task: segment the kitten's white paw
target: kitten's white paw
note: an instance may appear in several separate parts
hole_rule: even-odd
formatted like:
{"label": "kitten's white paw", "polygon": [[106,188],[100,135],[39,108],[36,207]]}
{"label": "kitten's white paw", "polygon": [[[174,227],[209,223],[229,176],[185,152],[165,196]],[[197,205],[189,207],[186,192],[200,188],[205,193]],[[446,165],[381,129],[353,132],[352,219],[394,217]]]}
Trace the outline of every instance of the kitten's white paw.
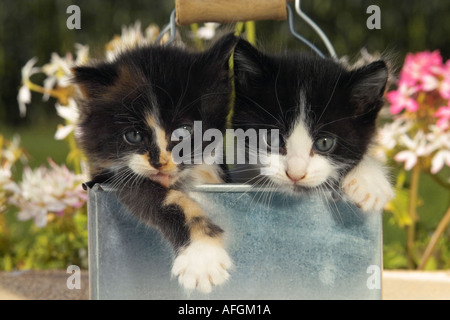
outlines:
{"label": "kitten's white paw", "polygon": [[176,258],[172,270],[173,276],[178,276],[179,282],[185,289],[190,290],[197,289],[205,293],[211,292],[213,285],[219,285],[225,282],[229,277],[227,270],[231,267],[232,263],[230,258],[227,253],[222,247],[212,244],[200,241],[195,241],[188,245]]}
{"label": "kitten's white paw", "polygon": [[364,211],[376,211],[380,210],[393,198],[394,194],[392,187],[387,178],[383,169],[379,163],[374,160],[365,158],[353,169],[347,174],[342,183],[342,187],[349,200],[353,202]]}

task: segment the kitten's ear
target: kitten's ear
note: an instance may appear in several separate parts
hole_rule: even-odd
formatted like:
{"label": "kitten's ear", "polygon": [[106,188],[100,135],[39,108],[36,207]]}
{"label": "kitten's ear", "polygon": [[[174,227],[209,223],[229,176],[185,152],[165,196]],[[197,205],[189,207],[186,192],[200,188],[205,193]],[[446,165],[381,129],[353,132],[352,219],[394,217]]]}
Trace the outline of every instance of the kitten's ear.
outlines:
{"label": "kitten's ear", "polygon": [[238,38],[231,33],[222,37],[210,48],[205,52],[207,61],[212,64],[222,69],[229,70],[229,60],[232,54],[234,48],[238,40]]}
{"label": "kitten's ear", "polygon": [[265,71],[265,60],[264,55],[260,52],[248,42],[240,38],[235,48],[233,61],[234,75],[237,85],[245,86],[257,79],[264,76]]}
{"label": "kitten's ear", "polygon": [[78,85],[80,89],[82,94],[87,98],[91,98],[100,94],[103,92],[105,88],[113,84],[117,77],[117,71],[114,65],[105,63],[97,66],[82,66],[73,68],[73,77],[72,82]]}
{"label": "kitten's ear", "polygon": [[385,62],[380,60],[353,71],[352,70],[351,79],[351,102],[356,106],[356,114],[363,114],[375,110],[378,112],[382,105],[382,100],[385,90],[388,78],[388,70]]}

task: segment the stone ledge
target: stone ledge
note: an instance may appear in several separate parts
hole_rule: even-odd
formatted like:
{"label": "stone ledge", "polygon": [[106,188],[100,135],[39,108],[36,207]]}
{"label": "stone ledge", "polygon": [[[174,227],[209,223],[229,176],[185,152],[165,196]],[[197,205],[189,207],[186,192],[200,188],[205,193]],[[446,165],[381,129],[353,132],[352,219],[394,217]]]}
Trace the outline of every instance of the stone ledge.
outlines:
{"label": "stone ledge", "polygon": [[[88,271],[81,271],[81,289],[75,289],[69,290],[66,285],[67,278],[71,276],[64,271],[58,270],[47,270],[45,271],[29,271],[7,272],[0,272],[0,300],[80,300],[89,299],[89,290]],[[383,272],[383,300],[450,300],[450,271],[423,272],[413,271],[384,271]]]}
{"label": "stone ledge", "polygon": [[68,289],[66,284],[69,274],[62,270],[31,271],[4,272],[0,272],[0,299],[5,300],[81,300],[89,298],[89,290],[88,271],[81,271],[81,289]]}
{"label": "stone ledge", "polygon": [[450,271],[383,271],[383,291],[382,295],[384,300],[450,300]]}

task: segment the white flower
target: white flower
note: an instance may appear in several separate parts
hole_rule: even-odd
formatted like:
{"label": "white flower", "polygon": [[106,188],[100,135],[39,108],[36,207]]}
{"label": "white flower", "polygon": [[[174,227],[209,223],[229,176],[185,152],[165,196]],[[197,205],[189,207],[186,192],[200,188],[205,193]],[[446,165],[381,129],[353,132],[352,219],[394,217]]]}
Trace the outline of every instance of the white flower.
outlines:
{"label": "white flower", "polygon": [[19,108],[20,114],[23,118],[26,114],[26,105],[30,103],[31,103],[31,94],[30,89],[26,86],[24,85],[20,88],[17,99],[19,104]]}
{"label": "white flower", "polygon": [[124,51],[135,47],[139,44],[145,44],[146,42],[141,30],[141,25],[140,21],[136,21],[135,24],[128,27],[126,26],[122,26],[121,36],[116,36],[107,46],[106,57],[108,61],[113,61],[117,56],[119,54]]}
{"label": "white flower", "polygon": [[441,150],[436,153],[432,160],[432,164],[430,172],[433,174],[437,173],[443,168],[444,164],[445,164],[450,167],[450,150]]}
{"label": "white flower", "polygon": [[0,166],[0,200],[3,192],[3,195],[6,191],[13,192],[17,191],[16,185],[14,182],[13,183],[11,170],[7,168],[1,168]]}
{"label": "white flower", "polygon": [[59,166],[49,159],[50,168],[42,167],[33,170],[28,167],[24,168],[22,181],[16,187],[16,191],[9,201],[20,209],[18,216],[20,220],[34,219],[36,225],[40,227],[45,226],[47,219],[47,213],[63,214],[69,208],[78,208],[84,205],[86,201],[86,197],[85,193],[82,189],[81,184],[86,179],[81,175],[76,175],[71,172],[64,166]]}
{"label": "white flower", "polygon": [[427,140],[429,141],[429,145],[428,146],[430,150],[430,153],[436,150],[444,148],[445,149],[450,149],[450,131],[445,131],[441,128],[436,125],[430,125],[429,128],[429,132],[427,135]]}
{"label": "white flower", "polygon": [[67,121],[65,126],[59,125],[54,137],[57,140],[62,140],[66,138],[71,132],[75,130],[77,121],[79,117],[79,113],[76,102],[71,98],[67,101],[70,103],[66,106],[63,106],[58,103],[56,104],[56,108],[57,114],[61,117]]}
{"label": "white flower", "polygon": [[15,162],[21,157],[22,153],[22,151],[20,147],[20,137],[19,135],[15,135],[12,140],[7,144],[7,148],[6,149],[0,150],[1,159],[1,166],[2,168],[10,170]]}
{"label": "white flower", "polygon": [[432,174],[436,174],[443,168],[444,164],[450,167],[450,131],[445,131],[441,128],[435,125],[429,125],[429,132],[427,135],[428,144],[427,147],[430,154],[437,151],[434,155],[432,159],[432,163],[430,171]]}
{"label": "white flower", "polygon": [[216,30],[220,24],[218,23],[210,22],[208,23],[204,23],[204,26],[200,27],[197,31],[196,35],[201,39],[209,40],[213,38],[215,36]]}
{"label": "white flower", "polygon": [[57,130],[54,136],[54,139],[59,140],[64,140],[71,132],[75,130],[75,125],[71,124],[69,124],[64,126],[62,125],[58,125]]}
{"label": "white flower", "polygon": [[7,169],[3,168],[0,167],[0,187],[4,185],[5,185],[11,181],[11,171]]}
{"label": "white flower", "polygon": [[399,140],[400,144],[404,146],[408,149],[412,151],[418,156],[424,156],[429,154],[430,152],[430,148],[427,148],[427,141],[425,133],[421,130],[419,130],[416,134],[413,139],[407,134],[401,135]]}
{"label": "white flower", "polygon": [[14,191],[15,184],[12,180],[12,174],[10,169],[9,168],[0,166],[0,213],[4,211],[7,208],[4,206],[7,201],[8,197],[8,193]]}
{"label": "white flower", "polygon": [[71,123],[76,123],[78,120],[79,116],[79,112],[75,100],[69,97],[68,102],[69,102],[67,106],[60,105],[58,102],[55,107],[56,107],[57,114],[64,119]]}
{"label": "white flower", "polygon": [[387,124],[378,131],[377,141],[380,146],[389,150],[394,149],[397,144],[400,137],[406,134],[410,129],[413,124],[409,121],[405,121],[401,119],[397,119],[391,123]]}
{"label": "white flower", "polygon": [[395,155],[394,159],[398,162],[405,162],[405,170],[409,171],[410,170],[416,165],[418,158],[416,153],[412,151],[408,150],[404,150],[406,151],[402,151]]}
{"label": "white flower", "polygon": [[74,64],[72,54],[67,54],[64,58],[60,57],[57,53],[52,53],[50,63],[45,64],[42,68],[42,70],[45,74],[49,76],[53,76],[57,78],[58,82],[61,86],[66,86],[66,81],[67,81],[66,77],[71,74],[70,68]]}
{"label": "white flower", "polygon": [[398,144],[406,148],[406,150],[401,151],[394,156],[394,160],[398,162],[405,162],[405,170],[411,170],[416,164],[418,160],[418,157],[426,156],[429,155],[430,150],[427,146],[427,141],[425,133],[420,129],[416,134],[412,140],[408,134],[404,134],[399,137]]}
{"label": "white flower", "polygon": [[34,66],[38,60],[36,56],[35,58],[30,59],[21,70],[22,84],[17,97],[19,108],[20,114],[23,118],[26,114],[26,104],[29,104],[31,101],[31,94],[29,86],[30,84],[30,77],[36,73],[40,72],[40,68]]}
{"label": "white flower", "polygon": [[23,80],[28,80],[32,75],[37,73],[40,72],[41,69],[38,67],[34,67],[34,66],[38,60],[37,57],[33,57],[33,58],[29,60],[21,70],[22,81]]}
{"label": "white flower", "polygon": [[74,64],[77,65],[82,65],[89,61],[89,48],[87,45],[83,45],[78,43],[76,45],[75,43],[76,55],[76,59]]}
{"label": "white flower", "polygon": [[150,25],[146,28],[145,33],[145,37],[148,42],[153,43],[155,39],[159,36],[160,32],[160,30],[158,26],[154,25]]}
{"label": "white flower", "polygon": [[[153,25],[148,26],[145,30],[145,36],[141,29],[141,25],[140,21],[136,21],[134,25],[126,26],[122,26],[121,34],[120,36],[116,36],[107,44],[106,49],[106,61],[113,61],[120,54],[125,51],[133,48],[138,46],[145,45],[153,44],[160,32],[159,26]],[[167,42],[168,38],[167,32],[163,37],[161,41],[163,43]]]}
{"label": "white flower", "polygon": [[48,100],[50,95],[49,93],[56,85],[60,87],[67,87],[71,85],[71,78],[72,74],[71,69],[76,65],[80,65],[84,64],[88,61],[89,57],[89,47],[79,44],[75,44],[76,54],[76,60],[74,60],[72,55],[69,53],[64,57],[59,56],[57,53],[52,53],[50,62],[46,64],[42,67],[42,72],[46,74],[47,78],[43,82],[44,87],[46,92],[43,95],[43,100],[46,101]]}
{"label": "white flower", "polygon": [[71,83],[71,68],[74,64],[74,62],[71,54],[67,54],[64,58],[60,57],[57,53],[52,53],[50,63],[46,64],[42,67],[42,71],[48,76],[44,81],[44,87],[47,92],[43,96],[43,100],[47,101],[49,97],[49,91],[56,85],[63,87],[68,87]]}

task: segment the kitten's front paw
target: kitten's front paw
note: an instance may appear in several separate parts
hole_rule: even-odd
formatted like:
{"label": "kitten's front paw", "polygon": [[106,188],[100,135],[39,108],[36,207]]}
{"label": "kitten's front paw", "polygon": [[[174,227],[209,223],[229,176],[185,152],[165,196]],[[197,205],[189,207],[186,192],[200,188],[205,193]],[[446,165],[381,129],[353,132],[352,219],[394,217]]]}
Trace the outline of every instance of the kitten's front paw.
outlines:
{"label": "kitten's front paw", "polygon": [[209,293],[214,285],[219,285],[223,283],[229,278],[229,274],[227,270],[231,267],[232,263],[230,258],[225,250],[220,246],[200,241],[195,241],[188,245],[176,258],[172,270],[173,276],[178,276],[179,282],[185,289],[190,290],[197,289],[205,293]]}
{"label": "kitten's front paw", "polygon": [[342,183],[342,187],[349,200],[353,202],[364,211],[379,211],[393,198],[394,192],[381,167],[374,163],[363,162],[348,173]]}

